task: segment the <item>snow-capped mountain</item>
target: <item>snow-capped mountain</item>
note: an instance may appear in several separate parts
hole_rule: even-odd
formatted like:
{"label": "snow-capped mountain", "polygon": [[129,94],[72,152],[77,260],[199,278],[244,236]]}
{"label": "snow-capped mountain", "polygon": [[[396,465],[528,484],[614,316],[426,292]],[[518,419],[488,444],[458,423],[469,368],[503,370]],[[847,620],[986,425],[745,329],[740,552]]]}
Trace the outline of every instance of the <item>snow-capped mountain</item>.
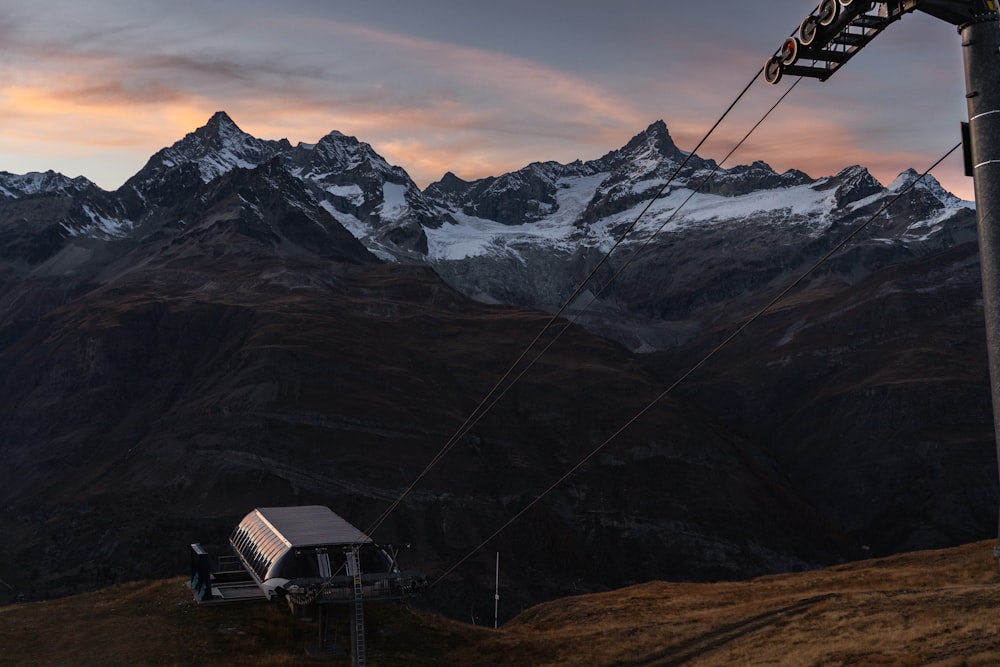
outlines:
{"label": "snow-capped mountain", "polygon": [[366,143],[338,132],[331,132],[314,145],[299,144],[296,150],[282,154],[283,159],[293,174],[309,184],[317,201],[332,215],[373,250],[389,259],[399,252],[408,257],[413,251],[419,254],[427,252],[423,229],[439,226],[442,222],[441,217],[402,168],[390,165]]}
{"label": "snow-capped mountain", "polygon": [[[730,223],[806,227],[811,234],[820,234],[835,221],[889,200],[918,176],[911,169],[887,189],[862,167],[848,167],[836,176],[814,179],[795,169],[780,175],[763,162],[720,170],[715,163],[692,156],[681,172],[677,171],[686,157],[673,143],[661,120],[631,140],[627,146],[592,162],[561,165],[555,163],[533,164],[513,174],[466,183],[451,175],[429,186],[424,193],[465,225],[481,229],[479,245],[470,244],[470,236],[447,227],[432,233],[431,259],[444,261],[501,253],[506,245],[510,254],[516,254],[518,246],[551,243],[554,249],[583,245],[606,249],[620,239],[620,233],[639,219],[634,231],[624,241],[627,246],[646,243],[651,236],[672,234],[689,228]],[[936,218],[962,213],[972,206],[945,192],[931,175],[905,201],[920,197],[920,209]],[[641,218],[639,213],[667,186]],[[927,220],[912,221],[920,228]]]}
{"label": "snow-capped mountain", "polygon": [[[451,561],[476,543],[682,375],[685,383],[578,473],[509,540],[524,599],[578,586],[622,585],[622,577],[723,578],[807,566],[853,556],[981,539],[995,530],[996,479],[974,212],[933,180],[907,170],[886,188],[860,165],[817,179],[795,170],[779,174],[762,162],[727,168],[677,148],[661,121],[595,161],[537,162],[511,173],[469,182],[450,173],[423,191],[365,142],[333,131],[312,145],[256,139],[222,113],[157,155],[114,193],[56,174],[0,175],[0,462],[0,533],[13,536],[0,549],[12,572],[46,571],[49,590],[64,591],[87,568],[108,562],[131,578],[175,567],[172,549],[210,526],[223,540],[249,504],[337,501],[363,519],[397,496],[543,326],[554,312],[592,272],[590,284],[563,314],[579,323],[512,389],[401,508],[391,537],[419,543],[431,564]],[[863,223],[868,227],[692,376],[692,366]],[[568,554],[588,554],[566,574]],[[464,601],[459,587],[445,597]]]}
{"label": "snow-capped mountain", "polygon": [[213,115],[209,122],[153,156],[144,167],[119,190],[133,219],[148,217],[151,209],[174,200],[179,189],[190,189],[199,181],[206,183],[234,169],[252,169],[276,158],[290,174],[307,184],[315,203],[384,258],[408,257],[426,252],[426,241],[422,230],[440,225],[443,218],[425,199],[417,187],[402,168],[390,165],[366,143],[336,131],[329,133],[314,144],[300,143],[294,147],[285,139],[275,141],[258,139],[242,131],[224,111]]}
{"label": "snow-capped mountain", "polygon": [[692,335],[691,315],[724,305],[743,289],[733,286],[734,273],[759,285],[799,271],[892,201],[891,207],[872,221],[864,235],[854,240],[851,262],[831,262],[826,269],[828,279],[855,281],[882,266],[976,237],[972,205],[947,193],[930,175],[906,191],[918,174],[908,171],[887,188],[861,166],[848,167],[836,175],[815,179],[795,169],[779,175],[763,161],[727,169],[676,148],[663,122],[655,122],[624,147],[593,161],[567,164],[537,163],[508,175],[467,183],[450,174],[424,192],[456,221],[428,231],[428,261],[455,287],[478,298],[555,310],[562,306],[606,252],[618,244],[583,301],[569,308],[581,317],[579,321],[638,350],[660,349]]}
{"label": "snow-capped mountain", "polygon": [[269,160],[277,154],[290,150],[291,146],[287,140],[276,141],[260,140],[242,131],[225,112],[220,111],[214,114],[204,126],[190,133],[171,146],[163,149],[153,155],[136,177],[142,182],[157,178],[168,171],[189,164],[196,166],[202,181],[206,183],[236,168],[253,168]]}
{"label": "snow-capped mountain", "polygon": [[45,194],[68,195],[96,186],[84,177],[70,178],[50,170],[45,172],[32,172],[21,175],[12,174],[4,171],[0,171],[0,199],[17,199]]}
{"label": "snow-capped mountain", "polygon": [[[62,238],[139,239],[178,227],[178,202],[228,173],[272,164],[300,182],[309,196],[300,205],[340,224],[381,260],[429,264],[454,287],[475,298],[557,310],[609,249],[618,248],[600,272],[607,282],[589,292],[593,305],[575,304],[571,310],[584,309],[582,322],[639,350],[659,349],[677,340],[672,326],[664,337],[664,321],[688,321],[694,309],[722,303],[732,294],[725,265],[751,267],[756,281],[776,279],[837,243],[839,232],[861,223],[902,192],[918,175],[908,170],[886,188],[861,166],[848,167],[836,175],[814,179],[795,169],[779,175],[763,161],[727,168],[677,148],[664,122],[657,120],[623,146],[593,161],[568,163],[540,162],[501,176],[465,181],[450,173],[421,192],[402,167],[391,165],[368,144],[334,130],[314,144],[259,139],[241,130],[226,113],[217,111],[205,125],[152,156],[146,165],[115,193],[104,193],[88,182],[55,175],[0,176],[0,195],[13,202],[41,190],[64,195],[70,202],[58,221]],[[930,176],[908,191],[855,242],[854,261],[827,269],[856,279],[882,265],[974,237],[972,206],[948,193]],[[628,318],[607,318],[606,310],[619,311],[627,303]],[[614,323],[622,330],[613,332],[597,321]]]}

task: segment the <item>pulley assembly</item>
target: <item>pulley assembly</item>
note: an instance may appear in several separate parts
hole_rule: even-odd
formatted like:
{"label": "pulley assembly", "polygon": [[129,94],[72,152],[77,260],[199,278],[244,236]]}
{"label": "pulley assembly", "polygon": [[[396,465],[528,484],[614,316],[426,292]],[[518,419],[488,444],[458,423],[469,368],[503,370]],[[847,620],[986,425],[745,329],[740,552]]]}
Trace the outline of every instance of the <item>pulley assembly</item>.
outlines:
{"label": "pulley assembly", "polygon": [[878,2],[871,0],[822,0],[815,10],[802,21],[796,33],[785,39],[780,48],[766,63],[764,71],[766,83],[777,84],[784,74],[812,77],[825,80],[888,25],[902,15],[904,3]]}
{"label": "pulley assembly", "polygon": [[997,12],[997,0],[823,0],[800,24],[798,30],[784,41],[778,51],[765,62],[764,79],[770,84],[777,84],[784,74],[816,78],[823,81],[827,79],[890,24],[901,18],[904,14],[918,10],[959,26],[972,22],[983,16],[991,16]]}

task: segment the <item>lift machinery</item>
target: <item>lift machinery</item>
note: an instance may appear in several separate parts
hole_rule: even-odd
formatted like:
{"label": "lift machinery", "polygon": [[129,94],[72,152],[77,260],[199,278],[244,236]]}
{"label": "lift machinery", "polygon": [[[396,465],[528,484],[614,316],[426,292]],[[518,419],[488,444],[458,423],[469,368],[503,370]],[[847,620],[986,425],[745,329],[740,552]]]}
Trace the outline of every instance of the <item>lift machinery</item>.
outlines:
{"label": "lift machinery", "polygon": [[[967,174],[974,178],[988,352],[996,444],[1000,463],[1000,230],[998,216],[1000,212],[1000,19],[997,0],[824,0],[802,21],[796,33],[784,40],[778,50],[766,61],[763,72],[767,83],[776,84],[785,74],[826,80],[889,25],[908,13],[919,11],[957,26],[963,46],[969,122],[962,124]],[[993,553],[1000,560],[1000,540]]]}
{"label": "lift machinery", "polygon": [[952,0],[824,0],[801,23],[795,34],[786,38],[779,49],[766,63],[764,72],[766,82],[776,84],[784,74],[816,78],[825,81],[889,25],[908,13],[918,10],[960,27],[981,22],[989,22],[991,15],[995,23],[997,0],[956,1]]}

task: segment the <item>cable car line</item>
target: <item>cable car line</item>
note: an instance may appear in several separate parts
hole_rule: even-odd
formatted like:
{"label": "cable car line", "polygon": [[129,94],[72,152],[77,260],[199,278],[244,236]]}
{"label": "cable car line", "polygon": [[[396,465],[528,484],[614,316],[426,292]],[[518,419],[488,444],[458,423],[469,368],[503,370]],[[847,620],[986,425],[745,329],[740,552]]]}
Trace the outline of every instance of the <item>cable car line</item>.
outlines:
{"label": "cable car line", "polygon": [[726,155],[702,180],[688,195],[681,203],[638,247],[635,251],[612,276],[592,297],[585,307],[578,311],[570,321],[570,325],[575,323],[580,316],[590,308],[609,285],[623,273],[628,267],[649,245],[666,226],[675,219],[679,213],[714,177],[721,168],[744,144],[749,138],[803,79],[799,77]]}
{"label": "cable car line", "polygon": [[655,406],[659,402],[742,333],[752,324],[768,312],[810,275],[837,253],[866,228],[880,215],[908,193],[933,170],[963,145],[959,142],[890,200],[884,204],[862,224],[854,230],[787,286],[770,301],[729,335],[624,424],[501,526],[431,583],[429,587],[435,586],[543,499],[547,495],[569,478]]}
{"label": "cable car line", "polygon": [[[436,465],[479,421],[498,400],[524,373],[519,374],[501,393],[501,387],[532,350],[595,276],[625,239],[635,228],[652,206],[663,194],[691,159],[710,137],[763,74],[765,68],[759,68],[749,82],[715,122],[691,152],[687,154],[681,163],[614,243],[555,314],[549,320],[502,375],[450,438],[431,459],[410,485],[380,514],[364,532],[368,535],[372,535],[415,487]],[[570,326],[568,321],[564,327]]]}
{"label": "cable car line", "polygon": [[[657,229],[640,244],[638,248],[622,265],[611,278],[604,283],[592,296],[585,306],[575,313],[572,317],[546,344],[513,379],[511,383],[502,389],[484,409],[484,414],[493,408],[496,404],[533,366],[552,346],[571,325],[575,324],[584,313],[596,302],[598,298],[648,246],[653,239],[675,218],[684,206],[710,182],[725,163],[749,138],[802,80],[801,76],[785,92],[713,169],[689,194],[685,199]],[[465,430],[460,437],[465,435],[469,430]]]}

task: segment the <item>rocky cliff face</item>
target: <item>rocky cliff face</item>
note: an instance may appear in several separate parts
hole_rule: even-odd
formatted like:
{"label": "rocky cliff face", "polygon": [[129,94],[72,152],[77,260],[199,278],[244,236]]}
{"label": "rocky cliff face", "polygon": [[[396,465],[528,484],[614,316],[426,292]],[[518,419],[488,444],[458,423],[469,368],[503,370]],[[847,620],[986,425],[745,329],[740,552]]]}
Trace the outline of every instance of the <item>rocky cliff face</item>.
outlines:
{"label": "rocky cliff face", "polygon": [[[793,170],[779,175],[764,163],[726,169],[676,148],[664,124],[656,122],[622,148],[592,162],[533,164],[517,172],[471,183],[449,174],[423,191],[361,141],[333,132],[312,145],[255,139],[222,114],[161,152],[115,193],[54,174],[0,175],[0,493],[1,579],[38,596],[123,577],[154,576],[184,570],[183,546],[198,539],[221,549],[229,530],[253,506],[324,503],[364,529],[423,469],[550,317],[584,279],[595,277],[565,314],[586,327],[571,327],[417,487],[374,537],[415,546],[406,561],[433,576],[455,562],[597,447],[861,223],[871,224],[791,293],[487,547],[505,552],[513,588],[524,601],[654,578],[714,579],[801,568],[868,553],[949,544],[989,536],[995,528],[997,485],[981,314],[973,211],[928,178],[904,192],[917,175],[907,171],[886,188],[859,166],[819,180]],[[492,582],[492,555],[480,553],[436,591],[433,605],[460,613]]]}
{"label": "rocky cliff face", "polygon": [[[593,303],[578,321],[641,352],[672,347],[702,312],[727,305],[734,297],[794,277],[906,189],[918,176],[909,171],[888,187],[879,184],[863,167],[851,167],[834,176],[816,179],[794,170],[779,175],[763,162],[726,169],[696,156],[687,156],[675,147],[664,125],[659,121],[618,150],[589,163],[535,165],[518,173],[520,184],[528,180],[524,173],[546,174],[534,180],[532,200],[541,203],[514,225],[509,217],[476,213],[495,210],[490,201],[469,200],[468,194],[489,190],[495,201],[502,178],[455,186],[431,185],[425,193],[458,222],[430,233],[429,263],[451,284],[473,296],[554,310],[563,304],[610,248],[619,245],[590,287]],[[880,215],[862,236],[829,266],[843,266],[842,277],[852,281],[875,269],[976,238],[972,208],[945,191],[929,176]],[[476,242],[461,231],[477,231]],[[624,317],[608,317],[609,310]]]}

